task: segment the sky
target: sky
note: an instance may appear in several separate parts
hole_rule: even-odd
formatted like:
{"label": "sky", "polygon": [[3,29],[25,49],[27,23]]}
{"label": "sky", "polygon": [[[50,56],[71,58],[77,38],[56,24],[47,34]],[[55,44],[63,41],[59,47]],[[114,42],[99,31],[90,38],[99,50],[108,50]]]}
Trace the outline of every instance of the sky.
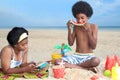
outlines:
{"label": "sky", "polygon": [[[66,26],[66,22],[70,19],[76,20],[75,19],[72,14],[71,9],[72,5],[78,1],[80,0],[0,0],[0,27],[7,26]],[[89,20],[90,23],[94,23],[98,25],[99,26],[120,26],[120,18],[119,20],[120,14],[120,0],[82,0],[87,2],[92,6],[94,13],[92,16]]]}

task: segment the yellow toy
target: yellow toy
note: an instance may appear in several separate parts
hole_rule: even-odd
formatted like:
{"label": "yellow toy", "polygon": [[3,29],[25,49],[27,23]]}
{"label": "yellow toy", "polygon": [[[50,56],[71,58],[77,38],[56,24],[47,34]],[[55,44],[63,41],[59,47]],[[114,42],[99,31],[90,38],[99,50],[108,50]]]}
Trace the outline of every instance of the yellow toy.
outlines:
{"label": "yellow toy", "polygon": [[62,54],[57,53],[53,53],[52,56],[52,62],[53,64],[55,60],[61,58],[62,58]]}
{"label": "yellow toy", "polygon": [[120,80],[120,65],[119,67],[117,62],[116,65],[112,67],[112,80]]}

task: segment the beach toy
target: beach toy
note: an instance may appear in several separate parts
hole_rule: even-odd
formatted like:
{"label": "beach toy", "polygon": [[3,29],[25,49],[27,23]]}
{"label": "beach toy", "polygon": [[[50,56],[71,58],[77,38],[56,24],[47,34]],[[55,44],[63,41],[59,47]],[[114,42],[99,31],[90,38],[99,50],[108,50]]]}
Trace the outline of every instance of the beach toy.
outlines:
{"label": "beach toy", "polygon": [[119,67],[117,62],[116,65],[112,67],[112,80],[120,80],[120,65]]}
{"label": "beach toy", "polygon": [[70,23],[74,25],[75,26],[85,26],[83,25],[87,22],[84,21],[83,23],[79,23],[72,20],[70,20]]}
{"label": "beach toy", "polygon": [[61,52],[62,56],[65,56],[63,55],[69,51],[73,51],[72,50],[69,45],[63,43],[60,45],[56,45],[55,44],[54,49],[61,49]]}
{"label": "beach toy", "polygon": [[48,64],[48,62],[43,62],[39,64],[36,66],[40,69],[45,68]]}
{"label": "beach toy", "polygon": [[113,62],[112,58],[107,55],[106,60],[105,66],[105,70],[110,70],[111,71],[113,65],[112,61]]}
{"label": "beach toy", "polygon": [[117,55],[114,55],[112,59],[112,67],[116,65],[117,62],[119,66],[119,59]]}
{"label": "beach toy", "polygon": [[94,80],[107,80],[102,77],[97,75],[94,75],[89,79]]}
{"label": "beach toy", "polygon": [[104,76],[108,76],[107,77],[111,76],[111,71],[109,70],[105,70],[104,72]]}
{"label": "beach toy", "polygon": [[95,75],[94,75],[89,79],[94,80],[99,80],[99,77]]}
{"label": "beach toy", "polygon": [[55,65],[51,68],[53,69],[53,73],[55,78],[64,78],[65,72],[65,67],[60,65]]}
{"label": "beach toy", "polygon": [[52,62],[54,65],[54,61],[57,59],[62,58],[62,54],[54,53],[52,55]]}
{"label": "beach toy", "polygon": [[119,59],[117,55],[115,55],[112,57],[111,57],[107,55],[106,60],[105,66],[105,70],[110,70],[111,72],[112,67],[116,65],[117,62],[119,66],[120,64],[120,63]]}
{"label": "beach toy", "polygon": [[119,58],[115,53],[114,58],[114,66],[115,66],[117,62],[120,67],[120,62]]}
{"label": "beach toy", "polygon": [[63,61],[63,60],[57,64],[60,64],[58,65],[53,66],[53,71],[55,79],[56,78],[63,78],[65,74],[65,68],[64,64],[65,64]]}
{"label": "beach toy", "polygon": [[54,48],[57,49],[67,49],[68,51],[72,51],[72,50],[69,45],[62,43],[62,45],[55,45]]}
{"label": "beach toy", "polygon": [[60,62],[57,63],[61,66],[65,66],[63,65],[65,64],[63,60]]}

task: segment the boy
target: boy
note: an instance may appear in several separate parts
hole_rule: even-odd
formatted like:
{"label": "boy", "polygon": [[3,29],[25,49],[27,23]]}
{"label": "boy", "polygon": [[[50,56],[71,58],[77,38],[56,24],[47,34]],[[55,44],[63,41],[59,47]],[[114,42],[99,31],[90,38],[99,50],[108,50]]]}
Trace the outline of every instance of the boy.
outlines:
{"label": "boy", "polygon": [[[62,58],[62,59],[65,63],[65,67],[72,68],[84,68],[89,69],[95,72],[96,72],[96,68],[95,67],[99,65],[100,61],[98,58],[93,55],[93,49],[97,48],[96,47],[97,41],[97,35],[98,29],[97,25],[89,23],[88,24],[88,19],[92,16],[93,12],[92,8],[87,2],[81,1],[76,2],[73,6],[72,9],[73,16],[76,18],[76,23],[79,24],[84,24],[80,26],[76,25],[74,25],[73,30],[72,32],[72,28],[71,24],[74,22],[70,20],[67,22],[68,30],[68,42],[71,47],[74,43],[76,39],[76,50],[75,54],[68,56]],[[59,59],[55,61],[55,64],[57,64],[62,60],[60,59]]]}
{"label": "boy", "polygon": [[35,63],[27,63],[28,49],[28,31],[25,29],[21,27],[15,27],[8,33],[7,38],[7,40],[9,44],[10,45],[5,46],[1,51],[1,65],[2,69],[5,74],[19,73],[28,72],[34,72],[34,71],[36,67]]}

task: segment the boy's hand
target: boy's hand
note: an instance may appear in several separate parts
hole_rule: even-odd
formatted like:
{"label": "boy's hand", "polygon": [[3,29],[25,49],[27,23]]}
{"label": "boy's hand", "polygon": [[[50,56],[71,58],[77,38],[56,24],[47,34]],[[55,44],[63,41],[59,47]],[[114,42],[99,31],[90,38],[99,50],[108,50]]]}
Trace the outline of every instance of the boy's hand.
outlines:
{"label": "boy's hand", "polygon": [[71,24],[73,24],[75,26],[83,27],[84,26],[86,22],[84,21],[80,23],[76,22],[72,20],[70,20]]}
{"label": "boy's hand", "polygon": [[69,29],[73,28],[72,27],[72,24],[70,19],[67,23],[68,30]]}
{"label": "boy's hand", "polygon": [[91,32],[91,29],[89,24],[85,24],[84,27],[84,28],[87,32]]}
{"label": "boy's hand", "polygon": [[79,27],[83,27],[86,23],[86,21],[78,22],[71,20],[68,21],[72,24],[72,25],[76,27],[76,26]]}

